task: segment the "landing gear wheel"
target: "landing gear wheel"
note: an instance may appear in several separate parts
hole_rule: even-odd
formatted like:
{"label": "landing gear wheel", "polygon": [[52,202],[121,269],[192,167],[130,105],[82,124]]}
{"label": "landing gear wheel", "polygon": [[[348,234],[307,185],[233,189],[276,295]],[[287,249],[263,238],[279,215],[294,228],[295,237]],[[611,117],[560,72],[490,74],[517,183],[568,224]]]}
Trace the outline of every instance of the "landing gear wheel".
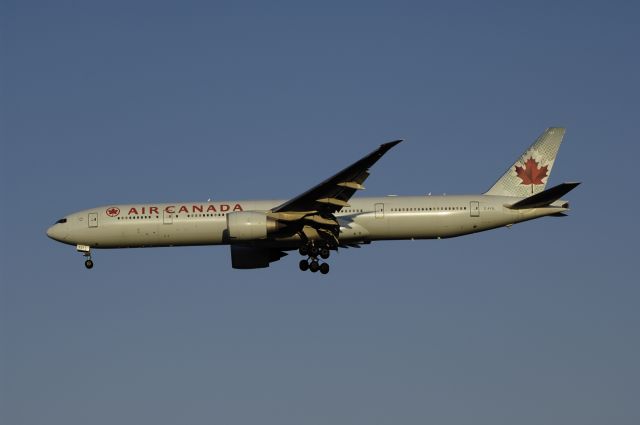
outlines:
{"label": "landing gear wheel", "polygon": [[300,260],[299,265],[299,267],[301,271],[305,271],[309,269],[310,267],[310,266],[308,261],[303,259],[304,260]]}
{"label": "landing gear wheel", "polygon": [[314,258],[317,257],[318,253],[318,248],[314,245],[313,245],[309,247],[309,255]]}
{"label": "landing gear wheel", "polygon": [[87,259],[85,262],[85,266],[88,270],[89,269],[93,268],[93,264],[94,265],[92,260],[91,259]]}
{"label": "landing gear wheel", "polygon": [[330,250],[327,248],[322,248],[320,251],[320,257],[323,259],[328,259],[330,255]]}
{"label": "landing gear wheel", "polygon": [[320,268],[318,261],[314,260],[309,264],[309,270],[314,273],[316,273]]}
{"label": "landing gear wheel", "polygon": [[327,274],[329,272],[330,268],[329,264],[327,263],[322,263],[319,268],[321,273],[323,274]]}
{"label": "landing gear wheel", "polygon": [[309,255],[308,254],[308,247],[305,245],[301,246],[300,245],[299,251],[300,255],[305,256]]}

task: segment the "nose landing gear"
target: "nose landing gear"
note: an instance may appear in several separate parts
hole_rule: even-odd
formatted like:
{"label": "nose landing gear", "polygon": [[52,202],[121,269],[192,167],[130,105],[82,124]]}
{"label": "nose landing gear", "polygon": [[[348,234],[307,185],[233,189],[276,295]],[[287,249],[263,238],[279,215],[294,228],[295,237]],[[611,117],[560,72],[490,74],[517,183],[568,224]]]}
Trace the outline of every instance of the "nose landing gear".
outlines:
{"label": "nose landing gear", "polygon": [[91,255],[90,247],[85,245],[77,245],[76,249],[79,253],[80,251],[86,259],[84,264],[87,269],[92,269],[94,265]]}

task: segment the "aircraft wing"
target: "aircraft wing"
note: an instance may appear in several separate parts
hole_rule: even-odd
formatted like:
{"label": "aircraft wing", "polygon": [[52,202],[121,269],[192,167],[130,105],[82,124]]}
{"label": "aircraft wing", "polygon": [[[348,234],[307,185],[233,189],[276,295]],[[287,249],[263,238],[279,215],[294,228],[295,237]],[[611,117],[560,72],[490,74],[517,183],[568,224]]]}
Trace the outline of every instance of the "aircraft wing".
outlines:
{"label": "aircraft wing", "polygon": [[316,213],[323,217],[330,216],[344,207],[348,206],[348,202],[355,192],[365,188],[361,185],[369,175],[368,170],[390,149],[402,141],[397,140],[383,144],[376,150],[324,181],[272,210],[272,213],[303,212]]}

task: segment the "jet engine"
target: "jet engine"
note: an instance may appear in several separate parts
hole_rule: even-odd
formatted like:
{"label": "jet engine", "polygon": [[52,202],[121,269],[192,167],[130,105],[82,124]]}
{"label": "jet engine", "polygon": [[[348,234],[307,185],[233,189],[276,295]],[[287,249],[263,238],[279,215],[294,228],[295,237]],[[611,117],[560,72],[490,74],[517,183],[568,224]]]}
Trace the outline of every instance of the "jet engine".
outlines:
{"label": "jet engine", "polygon": [[281,223],[270,217],[264,212],[247,211],[243,212],[235,212],[227,214],[227,224],[228,234],[231,242],[238,241],[243,241],[262,240],[267,238],[267,235],[274,233],[283,227]]}

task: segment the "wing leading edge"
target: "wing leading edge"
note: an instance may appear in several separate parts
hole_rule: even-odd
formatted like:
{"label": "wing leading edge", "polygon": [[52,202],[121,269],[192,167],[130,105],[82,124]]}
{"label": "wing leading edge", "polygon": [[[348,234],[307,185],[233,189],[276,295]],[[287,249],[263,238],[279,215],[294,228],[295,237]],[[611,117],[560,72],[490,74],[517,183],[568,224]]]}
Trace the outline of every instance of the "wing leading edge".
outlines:
{"label": "wing leading edge", "polygon": [[269,217],[281,223],[289,235],[298,234],[302,242],[305,250],[315,250],[316,240],[318,245],[332,249],[337,249],[339,242],[338,238],[340,227],[334,213],[349,205],[348,201],[356,191],[364,189],[362,185],[369,175],[369,168],[375,164],[384,154],[402,140],[398,140],[382,144],[379,148],[317,185],[268,212]]}
{"label": "wing leading edge", "polygon": [[272,210],[272,213],[303,212],[315,212],[322,216],[331,215],[347,205],[349,200],[357,190],[365,189],[362,185],[369,175],[368,170],[388,151],[403,140],[397,140],[383,144],[377,149],[326,180]]}

